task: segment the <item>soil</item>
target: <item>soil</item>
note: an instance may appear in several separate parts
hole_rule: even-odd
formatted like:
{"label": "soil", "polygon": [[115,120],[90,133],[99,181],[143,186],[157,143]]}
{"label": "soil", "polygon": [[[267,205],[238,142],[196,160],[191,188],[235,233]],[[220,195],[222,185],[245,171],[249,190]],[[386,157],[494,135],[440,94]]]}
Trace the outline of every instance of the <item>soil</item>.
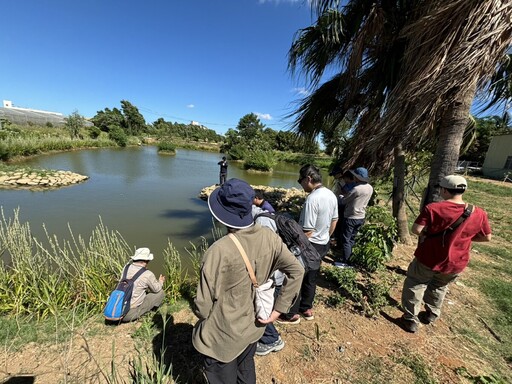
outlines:
{"label": "soil", "polygon": [[[411,334],[403,331],[396,322],[400,319],[399,301],[404,274],[415,247],[396,246],[393,259],[387,267],[386,278],[394,282],[389,299],[389,305],[373,318],[365,317],[349,300],[337,308],[327,307],[325,299],[334,293],[333,288],[322,277],[319,281],[313,321],[302,320],[298,325],[277,325],[286,346],[283,350],[261,357],[255,357],[258,383],[471,383],[467,379],[456,373],[456,369],[464,369],[472,375],[487,375],[497,371],[489,356],[493,350],[483,350],[456,330],[468,329],[495,344],[499,343],[480,316],[488,305],[485,298],[472,286],[473,272],[469,266],[458,282],[451,286],[445,302],[443,316],[433,324],[420,327],[419,333]],[[191,311],[187,308],[173,314],[163,327],[160,314],[153,315],[152,321],[141,321],[114,327],[104,325],[98,317],[81,326],[67,342],[48,345],[30,344],[16,351],[6,345],[0,359],[0,382],[11,383],[23,382],[40,384],[61,383],[107,383],[130,382],[130,362],[142,360],[142,364],[152,365],[144,358],[152,348],[158,357],[163,339],[167,348],[163,361],[173,366],[172,378],[180,383],[201,383],[200,358],[191,345],[191,333],[195,318]],[[133,337],[136,333],[140,335],[156,335],[149,338],[152,342],[145,342],[145,337]],[[111,368],[112,359],[115,363],[116,373]],[[113,376],[123,379],[115,382]],[[154,328],[148,328],[148,324],[153,324]],[[482,260],[486,255],[478,255]]]}

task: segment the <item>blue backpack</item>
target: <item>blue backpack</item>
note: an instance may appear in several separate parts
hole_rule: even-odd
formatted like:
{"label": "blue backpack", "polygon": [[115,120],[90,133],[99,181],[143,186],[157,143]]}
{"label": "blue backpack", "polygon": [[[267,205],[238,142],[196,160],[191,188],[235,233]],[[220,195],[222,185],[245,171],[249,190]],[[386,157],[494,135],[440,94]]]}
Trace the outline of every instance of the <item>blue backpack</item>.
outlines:
{"label": "blue backpack", "polygon": [[122,277],[115,290],[110,294],[103,312],[105,319],[112,321],[120,321],[127,314],[130,309],[130,303],[132,295],[134,283],[140,275],[146,271],[146,268],[142,267],[131,279],[127,279],[127,272],[130,264],[127,264],[124,269]]}

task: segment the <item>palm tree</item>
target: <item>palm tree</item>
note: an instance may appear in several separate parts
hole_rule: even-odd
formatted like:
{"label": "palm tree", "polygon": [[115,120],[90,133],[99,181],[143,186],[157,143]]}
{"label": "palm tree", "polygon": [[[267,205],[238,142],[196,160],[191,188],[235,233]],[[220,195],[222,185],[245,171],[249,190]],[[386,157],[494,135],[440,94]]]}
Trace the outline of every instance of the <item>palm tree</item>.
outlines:
{"label": "palm tree", "polygon": [[[475,91],[486,88],[487,79],[511,42],[512,30],[512,2],[505,0],[379,0],[372,2],[361,0],[350,0],[343,6],[339,0],[318,0],[313,2],[313,9],[319,16],[315,25],[299,31],[289,53],[289,65],[293,74],[300,66],[314,92],[304,100],[296,112],[295,128],[300,134],[314,136],[337,125],[344,118],[351,115],[354,119],[354,135],[350,150],[352,163],[366,164],[371,167],[389,167],[394,148],[400,145],[406,151],[414,150],[417,146],[435,139],[435,148],[428,185],[423,202],[425,204],[437,199],[438,189],[434,187],[446,175],[454,172]],[[321,86],[317,87],[327,70],[333,68],[338,72]]]}

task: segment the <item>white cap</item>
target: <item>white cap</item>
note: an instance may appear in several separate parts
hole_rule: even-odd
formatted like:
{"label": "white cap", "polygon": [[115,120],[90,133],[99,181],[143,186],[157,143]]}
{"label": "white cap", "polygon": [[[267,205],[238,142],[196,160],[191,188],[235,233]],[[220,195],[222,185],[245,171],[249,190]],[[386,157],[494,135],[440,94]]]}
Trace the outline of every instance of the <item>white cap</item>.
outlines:
{"label": "white cap", "polygon": [[152,252],[151,254],[149,248],[140,248],[136,250],[134,255],[130,257],[132,258],[131,259],[135,261],[137,260],[150,261],[154,258]]}

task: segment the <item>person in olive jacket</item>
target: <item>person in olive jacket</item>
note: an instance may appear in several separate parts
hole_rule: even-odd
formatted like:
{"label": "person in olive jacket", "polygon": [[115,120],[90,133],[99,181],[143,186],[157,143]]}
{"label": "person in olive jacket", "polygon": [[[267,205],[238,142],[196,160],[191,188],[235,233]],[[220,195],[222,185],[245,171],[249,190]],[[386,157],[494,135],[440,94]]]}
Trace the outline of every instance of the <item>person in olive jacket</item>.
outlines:
{"label": "person in olive jacket", "polygon": [[244,180],[230,179],[212,193],[208,200],[209,209],[215,218],[227,227],[228,232],[234,234],[243,247],[254,270],[258,284],[264,284],[277,268],[287,276],[274,305],[274,310],[268,319],[256,319],[254,304],[254,289],[243,259],[233,240],[226,235],[210,246],[203,256],[200,278],[197,289],[194,312],[199,319],[194,328],[192,337],[193,345],[204,357],[204,370],[209,383],[256,383],[254,358],[257,342],[264,333],[265,325],[277,319],[281,313],[288,312],[300,289],[304,272],[303,268],[278,235],[272,231],[253,222],[252,205],[255,192]]}

